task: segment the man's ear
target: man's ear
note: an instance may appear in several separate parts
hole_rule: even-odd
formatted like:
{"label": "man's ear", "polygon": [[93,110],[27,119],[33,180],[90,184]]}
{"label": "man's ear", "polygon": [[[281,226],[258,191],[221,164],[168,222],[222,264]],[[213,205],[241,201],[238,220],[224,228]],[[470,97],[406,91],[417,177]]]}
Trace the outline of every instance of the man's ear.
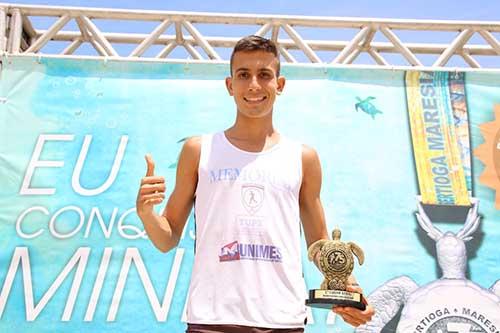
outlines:
{"label": "man's ear", "polygon": [[230,96],[233,96],[232,79],[232,77],[226,77],[225,81],[226,85],[226,87]]}
{"label": "man's ear", "polygon": [[284,76],[279,76],[277,80],[278,85],[277,90],[278,95],[282,93],[285,86],[286,80]]}

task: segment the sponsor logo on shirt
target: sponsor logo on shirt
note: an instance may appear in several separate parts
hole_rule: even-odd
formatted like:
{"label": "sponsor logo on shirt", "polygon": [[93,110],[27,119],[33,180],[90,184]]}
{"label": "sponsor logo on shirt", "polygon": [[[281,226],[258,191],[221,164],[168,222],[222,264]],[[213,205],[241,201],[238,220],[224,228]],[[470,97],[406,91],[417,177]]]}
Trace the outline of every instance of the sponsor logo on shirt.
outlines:
{"label": "sponsor logo on shirt", "polygon": [[219,259],[221,262],[226,261],[240,260],[240,256],[238,246],[238,240],[223,246],[221,249],[220,256],[219,254]]}
{"label": "sponsor logo on shirt", "polygon": [[228,244],[224,245],[221,249],[219,256],[219,261],[222,262],[226,261],[245,260],[267,261],[276,262],[282,262],[282,256],[280,248],[273,245],[259,244],[251,244],[239,243],[237,240]]}
{"label": "sponsor logo on shirt", "polygon": [[208,180],[210,184],[219,183],[231,183],[236,182],[257,184],[268,184],[275,189],[283,191],[292,191],[292,185],[283,170],[277,169],[272,169],[246,168],[241,169],[237,168],[231,168],[226,168],[208,169]]}
{"label": "sponsor logo on shirt", "polygon": [[261,207],[264,200],[264,186],[255,184],[244,184],[241,188],[241,193],[242,203],[245,208],[250,215],[254,215]]}

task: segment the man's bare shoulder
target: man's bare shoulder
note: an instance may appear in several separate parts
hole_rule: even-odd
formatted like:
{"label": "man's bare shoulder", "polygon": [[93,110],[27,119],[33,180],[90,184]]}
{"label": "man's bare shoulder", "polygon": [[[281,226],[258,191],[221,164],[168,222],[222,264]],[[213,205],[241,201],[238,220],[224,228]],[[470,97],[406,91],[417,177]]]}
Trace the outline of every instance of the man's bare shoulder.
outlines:
{"label": "man's bare shoulder", "polygon": [[313,164],[317,162],[319,162],[319,157],[317,152],[314,148],[309,146],[305,144],[302,144],[302,159],[303,165],[308,165]]}
{"label": "man's bare shoulder", "polygon": [[305,183],[314,182],[318,181],[321,182],[321,165],[318,153],[315,149],[309,146],[302,144],[302,174],[303,178],[302,181],[303,186]]}
{"label": "man's bare shoulder", "polygon": [[201,150],[201,136],[193,136],[188,138],[187,138],[184,143],[183,149],[187,152],[194,153],[199,153]]}
{"label": "man's bare shoulder", "polygon": [[180,166],[185,167],[189,167],[196,171],[200,159],[201,149],[201,136],[193,136],[186,139],[183,146],[179,159],[179,163],[178,167]]}

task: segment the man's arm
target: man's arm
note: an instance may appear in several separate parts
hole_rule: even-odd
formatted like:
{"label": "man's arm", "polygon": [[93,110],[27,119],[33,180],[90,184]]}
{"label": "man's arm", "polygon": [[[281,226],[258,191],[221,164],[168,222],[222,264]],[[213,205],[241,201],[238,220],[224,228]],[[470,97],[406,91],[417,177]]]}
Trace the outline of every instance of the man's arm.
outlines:
{"label": "man's arm", "polygon": [[142,178],[136,204],[137,212],[151,241],[161,252],[166,252],[178,245],[183,229],[193,205],[198,178],[198,169],[201,147],[201,137],[193,137],[185,141],[180,155],[177,168],[175,188],[169,198],[162,215],[158,215],[153,209],[154,205],[161,203],[165,197],[165,181],[163,177],[154,176],[154,163],[150,156],[146,156],[148,167],[146,177]]}
{"label": "man's arm", "polygon": [[309,147],[304,145],[302,151],[302,182],[299,196],[300,214],[307,246],[308,247],[316,241],[322,239],[328,239],[328,234],[326,226],[324,213],[320,198],[321,185],[322,181],[322,173],[319,158],[315,150]]}
{"label": "man's arm", "polygon": [[[320,162],[318,155],[314,149],[304,145],[302,153],[303,178],[299,197],[300,213],[306,241],[308,247],[319,239],[328,239],[328,235],[323,208],[321,203],[320,196],[322,177]],[[365,323],[370,320],[374,313],[373,309],[369,304],[364,311],[350,307],[337,307],[332,310],[341,316],[344,321],[356,327]],[[347,290],[362,293],[362,289],[358,286],[354,277],[350,276],[348,282]],[[317,258],[313,258],[317,266]]]}

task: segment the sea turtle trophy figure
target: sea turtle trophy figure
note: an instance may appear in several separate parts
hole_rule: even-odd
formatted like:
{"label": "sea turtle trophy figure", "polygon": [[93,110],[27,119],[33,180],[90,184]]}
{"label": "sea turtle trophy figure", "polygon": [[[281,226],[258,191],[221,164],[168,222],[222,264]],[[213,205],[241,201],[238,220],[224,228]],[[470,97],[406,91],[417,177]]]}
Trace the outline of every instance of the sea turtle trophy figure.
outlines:
{"label": "sea turtle trophy figure", "polygon": [[332,231],[332,240],[320,240],[312,244],[308,251],[308,259],[315,262],[324,276],[324,280],[321,284],[320,289],[314,289],[309,291],[309,299],[305,301],[308,306],[325,308],[330,309],[335,306],[352,306],[364,310],[366,306],[360,293],[346,291],[347,282],[354,266],[354,259],[353,254],[357,257],[360,265],[364,263],[364,254],[362,250],[359,246],[352,242],[347,243],[340,241],[341,231],[337,228]]}
{"label": "sea turtle trophy figure", "polygon": [[475,232],[479,225],[480,221],[478,214],[478,200],[473,198],[464,226],[456,234],[449,231],[444,233],[436,228],[426,214],[419,200],[417,218],[419,224],[436,243],[437,260],[443,274],[441,278],[420,287],[410,278],[404,275],[388,281],[371,293],[368,298],[368,302],[375,308],[375,314],[370,322],[357,328],[355,333],[379,333],[384,327],[399,311],[403,307],[397,329],[398,333],[422,332],[429,333],[481,333],[500,332],[500,279],[495,282],[491,288],[486,289],[467,279],[465,275],[467,259],[465,242],[472,239],[471,235]]}

